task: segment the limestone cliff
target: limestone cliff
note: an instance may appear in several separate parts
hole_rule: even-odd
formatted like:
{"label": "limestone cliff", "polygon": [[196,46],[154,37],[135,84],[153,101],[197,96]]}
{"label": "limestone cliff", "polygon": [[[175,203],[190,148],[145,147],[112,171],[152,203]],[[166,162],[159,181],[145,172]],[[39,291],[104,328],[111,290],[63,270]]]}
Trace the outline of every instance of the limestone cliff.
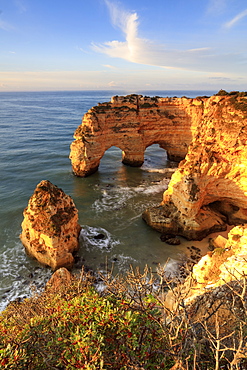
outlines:
{"label": "limestone cliff", "polygon": [[189,239],[201,239],[211,232],[226,229],[226,224],[235,225],[247,222],[247,98],[246,93],[232,93],[224,95],[213,96],[203,102],[201,119],[196,130],[192,131],[193,138],[187,154],[185,160],[180,163],[179,167],[172,176],[169,186],[163,197],[163,201],[160,206],[145,211],[143,217],[150,226],[163,233],[172,233],[184,236]]}
{"label": "limestone cliff", "polygon": [[[246,226],[235,226],[229,233],[227,239],[219,236],[213,241],[215,249],[203,257],[193,268],[192,273],[183,283],[179,284],[173,289],[169,290],[164,301],[164,306],[168,309],[168,313],[186,309],[190,322],[203,324],[206,327],[218,332],[218,337],[232,336],[236,337],[238,325],[244,323],[246,319],[246,289],[247,259],[247,230]],[[247,354],[245,346],[245,359]]]}
{"label": "limestone cliff", "polygon": [[78,239],[80,230],[78,222],[78,212],[71,197],[67,195],[60,189],[45,179],[39,183],[36,188],[33,195],[30,199],[27,207],[24,211],[24,219],[22,223],[22,232],[20,236],[22,242],[26,249],[27,253],[34,257],[41,263],[49,266],[54,270],[63,267],[71,268],[73,264],[74,260],[72,253],[80,248]]}
{"label": "limestone cliff", "polygon": [[228,233],[228,239],[220,238],[219,243],[217,240],[219,237],[215,239],[215,247],[214,251],[209,253],[203,257],[201,259],[198,263],[194,265],[192,274],[195,281],[194,291],[196,287],[200,290],[203,288],[207,289],[213,287],[217,287],[234,280],[241,280],[247,273],[247,228],[244,226],[236,226]]}
{"label": "limestone cliff", "polygon": [[153,144],[158,144],[167,151],[169,159],[178,161],[184,158],[195,131],[201,121],[203,113],[203,108],[207,98],[203,97],[194,99],[184,98],[176,98],[144,97],[141,95],[130,95],[128,96],[114,96],[110,102],[99,104],[88,111],[84,116],[81,124],[76,130],[74,134],[75,141],[71,145],[70,157],[74,174],[82,177],[87,176],[97,171],[100,161],[106,150],[113,146],[120,148],[123,154],[122,160],[124,164],[135,166],[142,166],[144,159],[144,153],[146,148]]}

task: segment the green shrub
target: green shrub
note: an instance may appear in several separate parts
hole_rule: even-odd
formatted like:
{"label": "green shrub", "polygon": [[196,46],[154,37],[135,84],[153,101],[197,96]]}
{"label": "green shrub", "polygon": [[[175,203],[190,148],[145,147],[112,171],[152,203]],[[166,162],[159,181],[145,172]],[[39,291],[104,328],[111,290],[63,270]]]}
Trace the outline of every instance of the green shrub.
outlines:
{"label": "green shrub", "polygon": [[[101,277],[105,287],[103,293],[97,292],[93,286],[95,277],[82,271],[80,279],[72,281],[68,286],[63,286],[56,292],[50,288],[41,295],[23,301],[10,304],[0,317],[0,369],[31,370],[52,369],[127,370],[177,369],[196,370],[238,370],[247,368],[247,343],[246,278],[213,290],[198,296],[188,307],[183,303],[186,296],[185,286],[181,285],[178,280],[168,281],[165,277],[163,268],[159,269],[155,277],[147,267],[143,273],[132,269],[123,277],[107,274]],[[169,310],[164,304],[164,298],[168,288],[173,292],[174,308]]]}
{"label": "green shrub", "polygon": [[[36,305],[40,305],[41,313],[27,314],[25,319],[25,314],[21,316],[17,314],[11,317],[7,311],[2,315],[0,327],[0,365],[2,369],[75,369],[128,369],[134,366],[146,367],[144,369],[165,369],[164,354],[160,349],[166,346],[165,340],[161,334],[160,315],[151,300],[147,300],[145,310],[134,309],[128,301],[123,299],[117,299],[114,295],[100,296],[91,286],[73,297],[67,294],[63,295],[45,296],[41,299],[37,299]],[[22,302],[23,307],[28,303]]]}

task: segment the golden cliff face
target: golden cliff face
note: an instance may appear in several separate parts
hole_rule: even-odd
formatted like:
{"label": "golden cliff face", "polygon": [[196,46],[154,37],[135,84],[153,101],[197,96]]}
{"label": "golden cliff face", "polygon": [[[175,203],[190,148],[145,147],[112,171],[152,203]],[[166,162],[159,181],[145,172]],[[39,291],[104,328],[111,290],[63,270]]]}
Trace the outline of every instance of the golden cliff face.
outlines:
{"label": "golden cliff face", "polygon": [[35,258],[41,263],[49,266],[54,270],[63,267],[71,268],[73,264],[74,260],[72,253],[80,248],[78,240],[80,229],[78,222],[78,212],[71,197],[67,195],[60,189],[55,186],[48,181],[44,180],[39,183],[36,188],[33,195],[30,199],[27,207],[24,211],[24,219],[22,223],[22,231],[20,238],[28,254]]}
{"label": "golden cliff face", "polygon": [[81,124],[74,133],[75,140],[71,145],[70,157],[74,174],[82,177],[87,176],[97,171],[100,161],[106,150],[113,146],[120,148],[123,154],[122,160],[124,164],[135,166],[142,166],[144,159],[144,153],[146,148],[154,143],[158,144],[167,151],[168,157],[172,160],[180,160],[184,158],[195,131],[202,118],[204,102],[208,99],[204,98],[191,99],[187,98],[164,98],[156,97],[152,98],[139,95],[131,95],[127,96],[116,96],[112,98],[111,102],[99,104],[88,111],[84,116]]}
{"label": "golden cliff face", "polygon": [[208,289],[207,288],[220,286],[233,280],[241,280],[247,273],[247,228],[243,226],[236,226],[228,233],[228,239],[221,238],[218,247],[217,242],[218,236],[215,240],[215,245],[216,247],[213,252],[209,253],[203,257],[201,259],[198,263],[194,265],[192,275],[195,281],[195,287]]}
{"label": "golden cliff face", "polygon": [[236,225],[247,221],[247,97],[243,93],[221,96],[214,96],[204,101],[201,120],[193,134],[193,138],[187,154],[185,160],[180,163],[179,167],[173,175],[167,191],[164,193],[163,200],[160,206],[145,211],[143,217],[148,224],[163,233],[170,232],[184,236],[189,239],[201,239],[211,232],[226,229],[226,224]]}

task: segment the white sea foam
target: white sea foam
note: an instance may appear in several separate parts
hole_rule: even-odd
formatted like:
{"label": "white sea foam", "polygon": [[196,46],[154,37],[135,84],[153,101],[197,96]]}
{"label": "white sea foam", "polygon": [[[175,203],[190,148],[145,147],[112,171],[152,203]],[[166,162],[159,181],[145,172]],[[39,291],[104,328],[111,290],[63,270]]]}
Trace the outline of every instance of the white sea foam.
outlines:
{"label": "white sea foam", "polygon": [[106,230],[100,227],[93,227],[85,225],[83,225],[80,234],[80,242],[84,245],[82,246],[88,250],[86,251],[90,251],[93,249],[97,249],[105,252],[109,251],[117,245],[121,243],[120,242],[112,237],[112,235]]}
{"label": "white sea foam", "polygon": [[130,256],[127,256],[123,254],[117,254],[119,255],[114,255],[112,258],[112,262],[117,265],[119,271],[122,272],[126,272],[130,266],[130,265],[135,264],[138,262],[137,260]]}
{"label": "white sea foam", "polygon": [[[134,187],[117,187],[106,189],[101,189],[101,197],[92,204],[92,208],[97,212],[109,211],[111,212],[120,210],[129,205],[131,200],[136,200],[134,201],[138,203],[137,197],[141,195],[146,196],[153,195],[164,192],[167,188],[169,183],[169,179],[163,179],[163,180],[148,185],[142,184],[138,186]],[[143,204],[143,198],[139,201]]]}
{"label": "white sea foam", "polygon": [[167,179],[163,179],[163,180],[151,185],[147,187],[143,187],[141,186],[134,188],[134,191],[138,193],[139,192],[140,192],[147,195],[150,194],[154,194],[162,192],[166,190],[168,186],[169,182],[169,180]]}
{"label": "white sea foam", "polygon": [[0,263],[1,267],[0,276],[0,291],[2,298],[0,301],[0,312],[7,307],[8,303],[17,299],[22,299],[26,297],[30,297],[34,292],[37,293],[43,290],[46,283],[51,276],[52,273],[50,269],[41,267],[38,263],[30,259],[26,255],[23,247],[19,241],[11,249],[4,246],[4,250],[0,257]]}
{"label": "white sea foam", "polygon": [[167,279],[173,279],[178,277],[180,272],[179,267],[180,269],[181,263],[179,260],[177,260],[170,258],[165,265],[163,269],[164,274]]}

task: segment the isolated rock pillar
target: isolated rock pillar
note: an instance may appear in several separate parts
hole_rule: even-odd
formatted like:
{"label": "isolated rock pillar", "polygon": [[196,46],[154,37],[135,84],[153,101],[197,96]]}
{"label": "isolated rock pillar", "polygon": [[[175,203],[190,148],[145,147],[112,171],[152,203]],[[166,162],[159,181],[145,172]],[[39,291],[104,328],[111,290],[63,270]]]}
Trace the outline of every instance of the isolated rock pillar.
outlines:
{"label": "isolated rock pillar", "polygon": [[67,195],[60,189],[47,180],[43,180],[37,186],[33,194],[28,203],[27,207],[24,211],[24,219],[22,223],[22,231],[20,238],[28,254],[38,260],[41,264],[50,266],[54,270],[63,267],[71,268],[74,262],[73,253],[79,249],[79,235],[81,227],[78,222],[78,212],[71,197]]}

